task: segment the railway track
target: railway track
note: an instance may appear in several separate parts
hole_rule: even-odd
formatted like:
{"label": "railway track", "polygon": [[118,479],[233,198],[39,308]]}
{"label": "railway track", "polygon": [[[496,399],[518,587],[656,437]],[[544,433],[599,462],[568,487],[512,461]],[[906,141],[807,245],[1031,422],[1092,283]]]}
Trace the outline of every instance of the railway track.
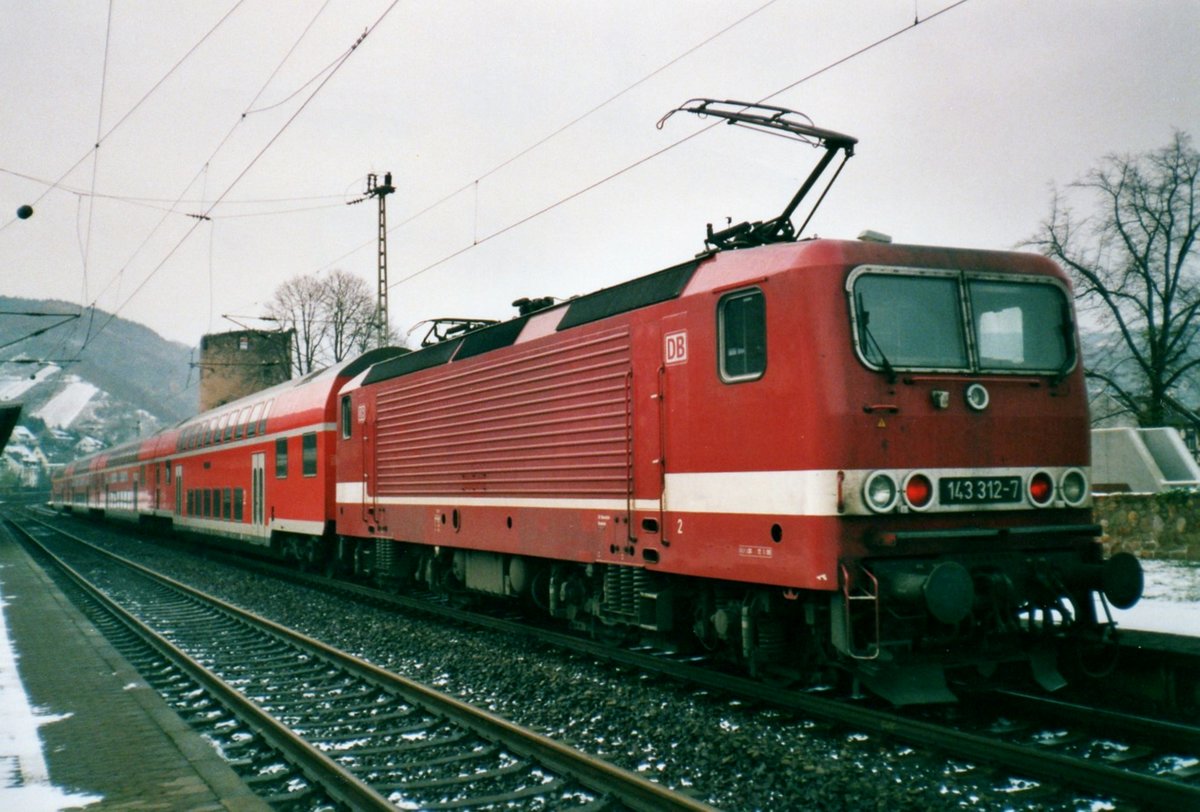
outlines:
{"label": "railway track", "polygon": [[50,561],[96,604],[207,692],[222,707],[201,712],[208,719],[236,718],[224,726],[250,729],[291,764],[292,769],[337,802],[357,810],[406,808],[437,809],[537,808],[564,809],[712,810],[709,806],[340,651],[187,586],[42,523],[31,529],[9,524],[45,560]]}
{"label": "railway track", "polygon": [[[900,713],[837,697],[794,691],[721,673],[689,658],[676,658],[659,651],[616,648],[554,631],[531,628],[519,621],[466,611],[420,597],[403,596],[254,561],[253,569],[361,600],[375,606],[388,605],[511,634],[530,636],[550,645],[665,676],[689,684],[851,730],[909,743],[925,750],[947,753],[954,759],[982,765],[1052,787],[1076,787],[1094,795],[1107,796],[1145,808],[1200,809],[1200,729],[1054,702],[1037,697],[993,696],[963,703],[960,710]],[[230,562],[246,567],[246,559],[230,558]],[[972,713],[970,708],[988,708],[988,713]]]}
{"label": "railway track", "polygon": [[799,715],[900,740],[1031,779],[1135,801],[1142,807],[1161,809],[1200,809],[1200,728],[1010,692],[966,696],[963,707],[983,709],[981,713],[902,711],[880,708],[838,697],[788,690],[777,685],[741,678],[713,669],[693,657],[676,657],[650,649],[623,649],[547,629],[532,629],[520,620],[483,615],[419,597],[404,596],[267,564],[255,563],[271,573],[377,604],[383,603],[434,614],[461,623],[487,627],[504,633],[530,635],[548,644],[742,698]]}

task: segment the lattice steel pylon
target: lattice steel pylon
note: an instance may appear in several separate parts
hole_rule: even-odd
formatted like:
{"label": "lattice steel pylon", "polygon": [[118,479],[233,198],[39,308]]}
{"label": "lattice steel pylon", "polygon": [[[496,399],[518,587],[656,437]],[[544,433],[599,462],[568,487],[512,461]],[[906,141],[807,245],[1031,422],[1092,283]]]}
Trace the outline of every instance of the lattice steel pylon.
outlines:
{"label": "lattice steel pylon", "polygon": [[392,176],[389,172],[384,175],[384,182],[379,185],[377,175],[373,173],[368,175],[366,195],[378,197],[378,292],[376,316],[377,338],[377,347],[387,346],[389,335],[387,259],[386,196],[394,192],[395,188],[392,184]]}

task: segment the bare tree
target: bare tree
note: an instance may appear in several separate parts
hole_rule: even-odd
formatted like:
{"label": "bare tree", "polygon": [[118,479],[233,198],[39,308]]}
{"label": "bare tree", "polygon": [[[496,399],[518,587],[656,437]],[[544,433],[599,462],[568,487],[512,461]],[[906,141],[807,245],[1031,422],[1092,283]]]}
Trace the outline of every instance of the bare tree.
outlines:
{"label": "bare tree", "polygon": [[1090,217],[1077,217],[1056,189],[1050,214],[1029,243],[1064,266],[1073,278],[1082,313],[1095,313],[1101,330],[1107,337],[1087,373],[1105,400],[1114,405],[1104,417],[1123,413],[1131,415],[1141,426],[1161,426],[1183,401],[1200,391],[1195,379],[1200,375],[1200,266],[1195,250],[1200,213],[1197,208],[1200,157],[1187,133],[1176,132],[1168,146],[1140,155],[1110,155],[1071,188],[1090,193],[1097,205]]}
{"label": "bare tree", "polygon": [[294,277],[280,285],[267,309],[267,314],[285,328],[296,330],[295,351],[293,355],[293,372],[298,375],[303,375],[363,352],[374,345],[376,333],[376,305],[370,286],[362,279],[342,270],[332,270],[327,275],[311,274]]}
{"label": "bare tree", "polygon": [[333,270],[323,281],[327,293],[328,345],[332,361],[336,362],[364,351],[370,347],[375,338],[376,304],[369,286],[363,279],[342,270]]}
{"label": "bare tree", "polygon": [[295,332],[295,346],[293,356],[293,373],[301,376],[324,366],[323,347],[328,331],[325,314],[326,306],[326,291],[317,275],[296,276],[281,284],[276,290],[273,299],[267,308],[267,314],[285,328],[292,328]]}

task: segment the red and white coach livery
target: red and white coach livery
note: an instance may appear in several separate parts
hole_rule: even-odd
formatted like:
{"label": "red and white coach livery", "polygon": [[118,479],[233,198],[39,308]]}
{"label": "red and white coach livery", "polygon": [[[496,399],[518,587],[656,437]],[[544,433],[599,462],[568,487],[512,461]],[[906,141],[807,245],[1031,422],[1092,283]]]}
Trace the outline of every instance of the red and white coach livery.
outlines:
{"label": "red and white coach livery", "polygon": [[270,547],[290,557],[313,561],[326,557],[332,544],[333,508],[333,445],[337,391],[347,380],[372,363],[404,352],[390,348],[372,351],[353,360],[222,405],[153,436],[69,464],[52,485],[52,502],[57,506],[112,518],[123,518]]}

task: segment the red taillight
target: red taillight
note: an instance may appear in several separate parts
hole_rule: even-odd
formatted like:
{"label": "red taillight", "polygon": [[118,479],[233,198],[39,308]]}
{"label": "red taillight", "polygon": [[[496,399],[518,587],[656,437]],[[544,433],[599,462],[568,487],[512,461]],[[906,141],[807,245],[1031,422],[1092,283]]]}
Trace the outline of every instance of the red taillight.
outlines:
{"label": "red taillight", "polygon": [[929,504],[932,497],[932,484],[928,477],[922,474],[913,474],[907,480],[904,487],[905,499],[912,508],[923,508]]}
{"label": "red taillight", "polygon": [[1048,473],[1042,471],[1034,474],[1029,481],[1028,490],[1031,501],[1038,506],[1045,506],[1050,502],[1053,496],[1053,481],[1051,477]]}

